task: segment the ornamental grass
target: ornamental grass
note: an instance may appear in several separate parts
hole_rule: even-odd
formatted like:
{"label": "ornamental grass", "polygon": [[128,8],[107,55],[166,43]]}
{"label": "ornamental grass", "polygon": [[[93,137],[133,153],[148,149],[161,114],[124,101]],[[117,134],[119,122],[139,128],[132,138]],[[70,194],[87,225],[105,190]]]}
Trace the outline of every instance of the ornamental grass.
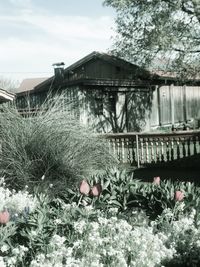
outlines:
{"label": "ornamental grass", "polygon": [[36,116],[23,117],[18,113],[17,108],[13,105],[12,107],[4,105],[0,114],[0,139],[2,144],[2,148],[0,160],[0,165],[1,175],[5,176],[7,182],[13,187],[18,189],[28,185],[30,189],[39,184],[42,178],[48,177],[47,182],[51,184],[54,188],[56,193],[61,193],[67,188],[73,187],[76,182],[95,173],[101,173],[115,163],[113,157],[109,154],[107,145],[103,139],[99,139],[94,131],[81,125],[77,118],[70,111],[70,102],[67,109],[63,109],[62,100],[62,95],[54,97],[51,101],[46,101],[38,112]]}

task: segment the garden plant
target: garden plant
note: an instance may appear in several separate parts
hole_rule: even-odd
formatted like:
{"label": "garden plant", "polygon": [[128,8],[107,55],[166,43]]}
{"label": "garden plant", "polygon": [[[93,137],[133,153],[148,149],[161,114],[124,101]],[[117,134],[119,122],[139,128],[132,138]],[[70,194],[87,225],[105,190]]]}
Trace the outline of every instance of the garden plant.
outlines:
{"label": "garden plant", "polygon": [[118,267],[200,267],[200,218],[199,214],[200,206],[200,188],[189,182],[163,180],[159,177],[152,177],[152,183],[134,179],[134,173],[117,168],[114,160],[108,152],[106,144],[93,133],[77,123],[68,113],[59,109],[59,105],[56,101],[46,113],[40,112],[37,117],[24,118],[19,115],[15,108],[5,107],[0,116],[1,126],[1,137],[4,142],[2,146],[1,156],[0,205],[0,267]]}

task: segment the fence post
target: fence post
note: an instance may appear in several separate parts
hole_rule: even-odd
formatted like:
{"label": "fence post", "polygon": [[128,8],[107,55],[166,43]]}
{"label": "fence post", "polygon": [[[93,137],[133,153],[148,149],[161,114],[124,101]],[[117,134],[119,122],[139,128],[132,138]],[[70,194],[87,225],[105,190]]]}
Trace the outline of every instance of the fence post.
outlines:
{"label": "fence post", "polygon": [[139,151],[139,143],[138,134],[136,134],[136,149],[137,163],[137,167],[140,168],[140,164]]}

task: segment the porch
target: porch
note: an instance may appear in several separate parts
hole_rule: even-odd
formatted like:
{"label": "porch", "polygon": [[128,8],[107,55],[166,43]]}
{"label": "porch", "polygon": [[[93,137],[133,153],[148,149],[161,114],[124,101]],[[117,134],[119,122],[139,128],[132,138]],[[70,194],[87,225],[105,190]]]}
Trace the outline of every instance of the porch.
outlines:
{"label": "porch", "polygon": [[106,134],[105,137],[109,143],[109,149],[114,155],[121,164],[128,164],[135,167],[140,168],[146,166],[155,165],[161,163],[166,163],[178,161],[182,161],[197,156],[200,152],[200,131],[192,130],[188,131],[181,131],[166,133],[126,133]]}

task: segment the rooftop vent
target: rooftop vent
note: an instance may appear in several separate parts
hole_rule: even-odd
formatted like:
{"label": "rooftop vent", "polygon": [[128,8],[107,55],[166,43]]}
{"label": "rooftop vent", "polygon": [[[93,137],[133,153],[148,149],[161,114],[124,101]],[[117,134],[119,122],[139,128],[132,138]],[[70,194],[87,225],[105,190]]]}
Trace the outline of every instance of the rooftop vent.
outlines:
{"label": "rooftop vent", "polygon": [[64,66],[65,66],[64,62],[58,62],[60,63],[55,63],[51,65],[54,67],[54,71],[55,79],[56,81],[63,80],[64,78]]}

